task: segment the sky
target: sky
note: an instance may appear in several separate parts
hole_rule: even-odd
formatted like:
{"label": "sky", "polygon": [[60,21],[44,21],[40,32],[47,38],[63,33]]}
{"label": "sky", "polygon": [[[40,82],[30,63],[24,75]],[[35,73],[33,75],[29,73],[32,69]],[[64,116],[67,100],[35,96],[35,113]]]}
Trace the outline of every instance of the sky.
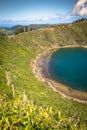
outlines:
{"label": "sky", "polygon": [[0,25],[5,25],[10,24],[8,25],[19,24],[29,24],[48,23],[52,24],[61,23],[68,23],[73,21],[79,18],[86,17],[87,17],[87,0],[0,0]]}

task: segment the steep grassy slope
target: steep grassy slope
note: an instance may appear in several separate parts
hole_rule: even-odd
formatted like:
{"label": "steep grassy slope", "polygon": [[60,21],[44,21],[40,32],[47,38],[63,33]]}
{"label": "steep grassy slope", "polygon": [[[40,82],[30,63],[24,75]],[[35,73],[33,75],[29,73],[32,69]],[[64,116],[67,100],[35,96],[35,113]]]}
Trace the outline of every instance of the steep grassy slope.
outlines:
{"label": "steep grassy slope", "polygon": [[60,25],[53,27],[45,29],[42,29],[28,33],[22,33],[18,35],[11,37],[0,37],[0,93],[1,97],[4,101],[6,99],[8,100],[12,99],[13,91],[13,87],[16,95],[23,94],[21,93],[25,92],[29,99],[34,101],[37,105],[41,105],[45,107],[53,107],[54,112],[61,111],[64,117],[65,116],[70,117],[81,118],[81,120],[86,126],[87,116],[87,105],[76,102],[72,100],[66,99],[57,93],[53,92],[53,90],[45,83],[38,81],[35,77],[32,71],[32,65],[31,65],[33,61],[38,54],[51,47],[61,45],[59,46],[77,44],[82,45],[86,45],[87,43],[87,29],[86,31],[87,25],[87,21],[82,21],[82,22],[74,24],[66,25]]}

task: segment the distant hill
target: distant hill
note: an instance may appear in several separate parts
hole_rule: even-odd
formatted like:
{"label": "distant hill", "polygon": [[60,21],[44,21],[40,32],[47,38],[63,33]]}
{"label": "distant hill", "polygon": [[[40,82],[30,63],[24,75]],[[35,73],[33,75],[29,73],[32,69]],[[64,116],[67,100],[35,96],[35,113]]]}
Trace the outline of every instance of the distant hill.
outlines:
{"label": "distant hill", "polygon": [[0,35],[11,35],[15,33],[11,30],[12,29],[7,28],[0,28]]}
{"label": "distant hill", "polygon": [[[29,25],[24,25],[26,26],[20,25],[16,25],[12,27],[9,28],[3,27],[0,28],[0,35],[8,35],[6,36],[10,35],[17,34],[21,32],[25,32],[27,31],[28,32],[34,30],[38,30],[38,29],[51,27],[57,25],[55,24],[51,25],[53,24],[31,24]],[[73,25],[75,23],[87,21],[87,18],[82,18],[80,19],[79,19],[73,22]],[[21,31],[20,30],[21,28]]]}
{"label": "distant hill", "polygon": [[7,28],[3,27],[5,28],[0,28],[0,35],[11,35],[16,33],[18,31],[16,30],[22,29],[24,33],[25,32],[27,27],[27,31],[36,30],[42,28],[46,28],[52,25],[48,24],[30,24],[32,25],[27,25],[25,26],[21,25],[17,25],[10,28]]}
{"label": "distant hill", "polygon": [[15,31],[19,28],[23,28],[25,26],[20,25],[16,25],[10,28],[10,29],[14,31]]}
{"label": "distant hill", "polygon": [[42,28],[46,28],[52,25],[48,24],[30,24],[28,27],[29,31],[32,27],[32,30],[36,30]]}

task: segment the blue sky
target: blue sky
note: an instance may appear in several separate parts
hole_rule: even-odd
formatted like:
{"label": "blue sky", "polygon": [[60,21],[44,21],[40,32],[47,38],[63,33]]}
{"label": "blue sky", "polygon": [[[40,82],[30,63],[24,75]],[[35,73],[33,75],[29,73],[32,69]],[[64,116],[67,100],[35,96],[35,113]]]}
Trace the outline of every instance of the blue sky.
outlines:
{"label": "blue sky", "polygon": [[0,0],[0,24],[20,24],[18,23],[23,24],[40,23],[64,23],[71,22],[76,19],[80,17],[86,17],[87,15],[87,0]]}

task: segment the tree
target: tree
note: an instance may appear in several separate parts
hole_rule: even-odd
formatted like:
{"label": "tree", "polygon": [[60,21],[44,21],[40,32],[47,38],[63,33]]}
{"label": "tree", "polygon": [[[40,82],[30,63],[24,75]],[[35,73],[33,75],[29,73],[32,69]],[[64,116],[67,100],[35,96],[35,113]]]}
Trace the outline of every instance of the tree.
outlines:
{"label": "tree", "polygon": [[17,29],[15,33],[16,34],[23,33],[24,32],[24,28],[22,27],[21,27]]}
{"label": "tree", "polygon": [[32,31],[32,27],[30,27],[30,31]]}
{"label": "tree", "polygon": [[25,32],[28,32],[28,26],[25,26]]}

